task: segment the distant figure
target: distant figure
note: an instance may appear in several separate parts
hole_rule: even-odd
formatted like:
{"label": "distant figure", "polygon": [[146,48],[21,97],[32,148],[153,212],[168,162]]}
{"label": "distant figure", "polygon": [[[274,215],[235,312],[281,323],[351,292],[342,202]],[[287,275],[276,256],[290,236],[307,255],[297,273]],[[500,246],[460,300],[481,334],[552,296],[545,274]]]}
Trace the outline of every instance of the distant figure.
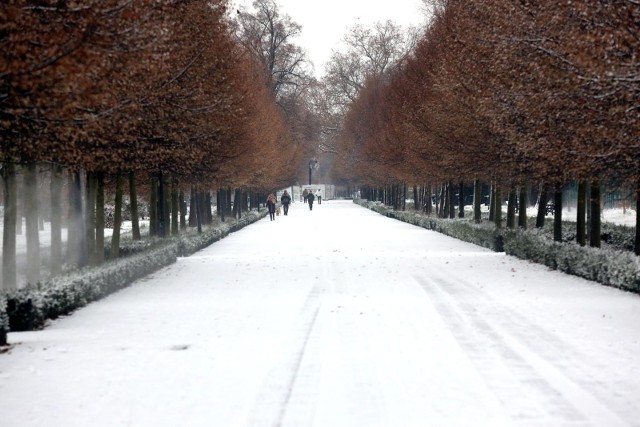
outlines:
{"label": "distant figure", "polygon": [[319,204],[321,204],[321,189],[318,189],[317,193],[318,203]]}
{"label": "distant figure", "polygon": [[288,214],[289,205],[291,201],[291,198],[286,189],[281,197],[281,202],[283,207],[284,215],[287,216]]}
{"label": "distant figure", "polygon": [[313,193],[314,192],[309,191],[308,196],[307,194],[307,199],[309,206],[310,210],[312,210],[313,206],[313,204],[315,197]]}
{"label": "distant figure", "polygon": [[307,189],[305,189],[302,194],[303,198],[303,202],[305,203],[307,202],[307,198],[309,193]]}
{"label": "distant figure", "polygon": [[272,193],[270,193],[267,197],[266,205],[268,209],[271,221],[275,220],[275,216],[276,206],[277,201],[276,196]]}

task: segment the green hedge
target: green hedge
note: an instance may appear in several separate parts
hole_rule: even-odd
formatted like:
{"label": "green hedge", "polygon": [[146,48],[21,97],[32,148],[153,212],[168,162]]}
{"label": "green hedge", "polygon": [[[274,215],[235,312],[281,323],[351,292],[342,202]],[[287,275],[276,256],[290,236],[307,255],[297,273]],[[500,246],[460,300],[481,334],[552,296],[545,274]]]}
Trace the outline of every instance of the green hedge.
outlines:
{"label": "green hedge", "polygon": [[[252,211],[239,220],[230,219],[228,222],[205,228],[200,235],[191,230],[183,235],[161,241],[154,240],[147,250],[114,260],[97,267],[89,267],[71,272],[51,279],[34,287],[30,287],[0,295],[0,334],[5,330],[18,331],[32,330],[42,327],[47,320],[71,313],[75,310],[125,287],[137,280],[175,262],[178,256],[188,256],[233,232],[266,216],[266,211],[260,212]],[[145,247],[142,243],[137,249]]]}
{"label": "green hedge", "polygon": [[[492,223],[475,224],[470,219],[448,219],[436,218],[413,212],[399,212],[385,206],[379,202],[369,202],[365,200],[355,200],[356,203],[386,216],[442,233],[452,237],[500,252],[504,251],[509,255],[539,263],[558,270],[606,285],[637,293],[640,293],[640,259],[632,252],[616,249],[602,249],[578,246],[574,241],[555,242],[547,229],[514,230],[496,229]],[[604,227],[616,241],[615,248],[629,246],[630,227],[609,226]]]}

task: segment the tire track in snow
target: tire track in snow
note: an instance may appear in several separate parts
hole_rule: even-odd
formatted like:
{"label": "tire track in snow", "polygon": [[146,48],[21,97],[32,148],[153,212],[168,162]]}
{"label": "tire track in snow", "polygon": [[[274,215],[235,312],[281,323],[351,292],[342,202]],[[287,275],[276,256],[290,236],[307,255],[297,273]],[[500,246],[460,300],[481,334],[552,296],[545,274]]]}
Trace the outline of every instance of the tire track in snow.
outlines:
{"label": "tire track in snow", "polygon": [[267,376],[253,408],[249,426],[262,427],[268,426],[277,427],[282,426],[296,383],[309,341],[321,308],[321,299],[322,291],[317,283],[309,293],[300,311],[299,321],[291,339],[281,353],[283,358],[271,371]]}
{"label": "tire track in snow", "polygon": [[[567,367],[554,365],[554,360],[563,360],[562,354],[572,352],[568,346],[551,334],[509,308],[492,299],[471,285],[445,278],[413,276],[428,295],[452,334],[496,395],[517,425],[534,426],[628,426],[632,424],[626,422],[606,406],[579,382],[567,376]],[[545,350],[544,355],[538,354],[539,344],[534,348],[530,339],[549,341],[547,348],[559,354],[552,358]],[[574,352],[568,360],[584,360],[580,354]],[[518,337],[511,336],[507,330],[518,330]]]}

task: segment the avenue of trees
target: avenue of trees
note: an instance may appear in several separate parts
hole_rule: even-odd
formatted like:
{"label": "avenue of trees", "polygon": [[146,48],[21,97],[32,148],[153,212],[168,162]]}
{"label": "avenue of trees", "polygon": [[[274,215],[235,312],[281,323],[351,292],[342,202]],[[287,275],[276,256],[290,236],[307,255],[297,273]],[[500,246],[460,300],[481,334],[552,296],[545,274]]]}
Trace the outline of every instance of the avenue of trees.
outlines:
{"label": "avenue of trees", "polygon": [[[277,13],[277,5],[271,0],[254,1],[255,12],[229,13],[226,0],[153,1],[95,0],[76,2],[8,0],[0,6],[0,152],[4,215],[1,288],[16,288],[16,230],[21,231],[24,216],[27,249],[27,283],[40,281],[40,248],[38,230],[44,215],[51,221],[50,271],[57,275],[63,266],[97,265],[104,261],[105,198],[115,198],[115,219],[110,255],[117,258],[124,194],[129,193],[134,238],[140,238],[137,210],[139,196],[149,203],[150,234],[165,237],[186,227],[186,205],[190,203],[189,225],[198,226],[211,221],[211,193],[216,192],[219,214],[240,215],[241,210],[260,203],[263,193],[292,184],[300,170],[273,166],[303,164],[310,154],[304,139],[305,102],[298,100],[309,78],[296,72],[304,65],[304,55],[286,37],[276,36],[270,50],[249,49],[266,36],[255,31],[240,31],[244,19],[266,19],[262,24],[285,32],[296,29],[295,23]],[[62,228],[68,229],[66,246],[62,244]],[[236,202],[231,212],[231,192]]]}
{"label": "avenue of trees", "polygon": [[[475,220],[480,221],[480,193],[483,184],[491,187],[491,217],[499,228],[504,220],[494,203],[509,199],[507,227],[526,226],[527,196],[534,187],[542,211],[550,200],[558,207],[562,206],[562,189],[569,183],[578,182],[577,242],[599,246],[601,188],[631,188],[640,197],[640,4],[632,0],[601,0],[585,2],[558,0],[543,2],[512,0],[440,0],[424,2],[432,7],[432,18],[410,55],[405,55],[391,67],[368,73],[347,109],[336,147],[337,158],[334,174],[344,182],[373,189],[386,188],[395,200],[407,185],[416,189],[415,199],[424,201],[417,206],[430,211],[434,196],[439,215],[454,218],[465,188],[475,188]],[[561,239],[561,209],[555,209],[556,241]],[[640,239],[636,234],[636,253],[640,254]],[[544,214],[539,216],[538,226],[543,225]],[[516,218],[517,199],[521,214]]]}

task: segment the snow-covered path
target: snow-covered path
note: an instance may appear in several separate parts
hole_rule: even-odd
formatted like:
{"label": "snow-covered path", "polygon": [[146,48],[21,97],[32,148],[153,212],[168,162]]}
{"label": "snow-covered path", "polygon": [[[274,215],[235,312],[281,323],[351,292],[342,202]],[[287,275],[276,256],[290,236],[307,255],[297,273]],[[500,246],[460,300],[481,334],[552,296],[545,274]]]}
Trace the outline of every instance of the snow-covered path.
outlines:
{"label": "snow-covered path", "polygon": [[325,201],[311,212],[300,202],[294,204],[288,216],[256,223],[110,297],[54,323],[43,331],[9,334],[15,348],[0,357],[0,426],[327,426],[421,426],[640,426],[640,297],[575,278],[375,214],[348,201]]}

